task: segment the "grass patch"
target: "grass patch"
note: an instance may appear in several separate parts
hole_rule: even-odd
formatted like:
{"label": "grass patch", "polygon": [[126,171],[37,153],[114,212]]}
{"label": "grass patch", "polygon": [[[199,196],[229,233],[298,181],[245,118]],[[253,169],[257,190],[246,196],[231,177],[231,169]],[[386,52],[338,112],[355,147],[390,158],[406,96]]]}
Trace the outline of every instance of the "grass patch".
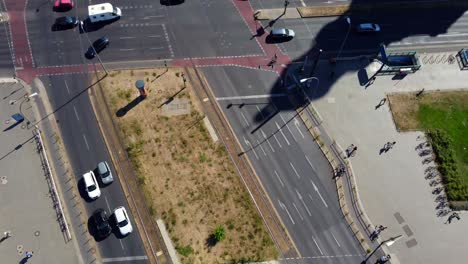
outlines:
{"label": "grass patch", "polygon": [[451,201],[468,201],[468,91],[454,91],[452,92],[436,92],[424,93],[421,97],[416,97],[415,93],[395,94],[389,96],[389,100],[396,125],[399,130],[422,130],[426,131],[431,140],[434,151],[436,155],[436,160],[439,165],[439,169],[444,178],[446,184],[448,196]]}

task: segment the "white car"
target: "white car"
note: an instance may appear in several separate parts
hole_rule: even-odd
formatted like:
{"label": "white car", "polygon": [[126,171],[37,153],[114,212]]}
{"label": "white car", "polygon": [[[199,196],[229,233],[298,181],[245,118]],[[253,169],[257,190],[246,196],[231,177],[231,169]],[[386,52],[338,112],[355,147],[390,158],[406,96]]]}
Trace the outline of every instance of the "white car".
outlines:
{"label": "white car", "polygon": [[90,199],[96,199],[100,197],[101,193],[100,189],[97,182],[96,178],[92,170],[83,175],[83,178],[85,186],[86,191]]}
{"label": "white car", "polygon": [[125,236],[131,233],[133,230],[131,223],[126,210],[122,205],[114,210],[114,215],[116,222],[118,228],[121,235]]}

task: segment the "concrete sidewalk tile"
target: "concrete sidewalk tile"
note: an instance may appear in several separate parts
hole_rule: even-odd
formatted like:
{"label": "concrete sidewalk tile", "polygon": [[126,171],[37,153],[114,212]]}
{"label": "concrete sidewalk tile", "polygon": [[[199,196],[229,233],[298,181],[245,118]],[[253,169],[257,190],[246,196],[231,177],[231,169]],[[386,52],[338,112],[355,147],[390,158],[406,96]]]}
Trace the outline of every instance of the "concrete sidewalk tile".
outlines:
{"label": "concrete sidewalk tile", "polygon": [[[373,85],[366,88],[360,85],[357,72],[365,67],[361,60],[341,61],[336,65],[336,74],[332,86],[320,92],[321,96],[312,102],[323,117],[323,125],[331,137],[340,145],[346,146],[353,142],[359,149],[355,157],[349,159],[352,165],[357,185],[358,193],[366,213],[373,223],[385,225],[389,228],[381,233],[381,239],[402,235],[402,239],[386,249],[393,253],[392,262],[411,263],[454,263],[463,258],[464,247],[468,242],[468,237],[459,235],[459,231],[468,229],[468,223],[461,215],[461,220],[451,225],[443,225],[447,217],[438,217],[432,188],[424,177],[424,169],[428,166],[422,164],[422,159],[415,150],[415,146],[421,142],[416,139],[424,134],[420,132],[397,133],[392,116],[387,103],[375,111],[375,105],[390,92],[405,92],[440,90],[465,89],[468,82],[468,72],[460,70],[456,64],[443,63],[424,65],[414,74],[410,74],[400,80],[392,80],[393,75],[378,76]],[[323,89],[332,82],[327,81],[331,67],[327,61],[320,61],[315,74],[323,81]],[[385,142],[397,141],[396,146],[386,153],[379,156],[379,150]],[[332,97],[335,103],[330,103]]]}

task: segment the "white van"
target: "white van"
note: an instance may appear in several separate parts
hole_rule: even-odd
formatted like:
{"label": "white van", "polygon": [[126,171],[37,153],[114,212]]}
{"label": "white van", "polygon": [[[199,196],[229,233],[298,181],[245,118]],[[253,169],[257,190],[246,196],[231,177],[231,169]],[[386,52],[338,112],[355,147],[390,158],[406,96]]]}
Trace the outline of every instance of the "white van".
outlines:
{"label": "white van", "polygon": [[122,14],[121,10],[117,7],[113,7],[112,4],[108,3],[104,3],[102,4],[92,5],[88,6],[88,8],[89,18],[91,22],[95,22],[111,20],[120,18]]}

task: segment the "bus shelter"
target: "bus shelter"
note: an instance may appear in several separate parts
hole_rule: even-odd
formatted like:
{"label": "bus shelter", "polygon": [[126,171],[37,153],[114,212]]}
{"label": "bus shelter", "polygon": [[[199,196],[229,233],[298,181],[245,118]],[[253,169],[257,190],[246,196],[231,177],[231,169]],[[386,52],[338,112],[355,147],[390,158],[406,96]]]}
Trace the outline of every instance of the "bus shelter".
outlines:
{"label": "bus shelter", "polygon": [[421,66],[418,55],[416,51],[409,51],[405,52],[389,52],[382,56],[382,54],[379,54],[378,58],[383,64],[382,69],[378,72],[381,74],[402,74],[413,73],[420,69]]}

